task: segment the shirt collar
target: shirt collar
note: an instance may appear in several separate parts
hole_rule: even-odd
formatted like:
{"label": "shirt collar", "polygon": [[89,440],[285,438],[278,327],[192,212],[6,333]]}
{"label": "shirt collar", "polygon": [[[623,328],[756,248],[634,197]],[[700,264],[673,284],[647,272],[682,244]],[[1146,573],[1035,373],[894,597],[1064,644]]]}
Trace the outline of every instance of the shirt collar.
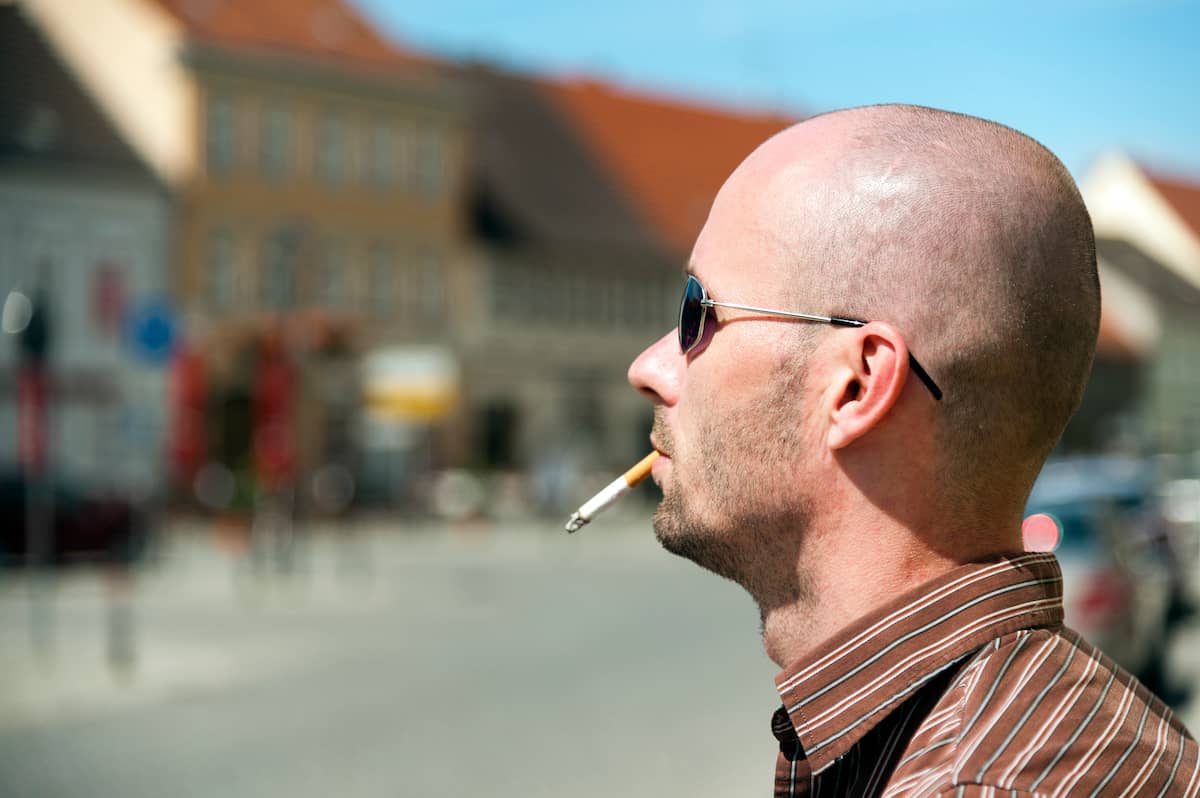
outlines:
{"label": "shirt collar", "polygon": [[845,754],[888,714],[940,672],[994,638],[1025,628],[1060,625],[1063,618],[1061,573],[1053,554],[1032,553],[1006,556],[995,561],[962,566],[902,596],[839,632],[816,652],[792,665],[776,677],[777,690],[815,775]]}

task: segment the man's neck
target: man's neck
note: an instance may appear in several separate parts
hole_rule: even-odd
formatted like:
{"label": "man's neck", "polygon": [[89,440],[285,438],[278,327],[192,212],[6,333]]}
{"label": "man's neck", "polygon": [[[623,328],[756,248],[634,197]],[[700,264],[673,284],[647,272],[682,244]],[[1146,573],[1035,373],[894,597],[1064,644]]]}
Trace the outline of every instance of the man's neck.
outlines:
{"label": "man's neck", "polygon": [[782,669],[820,649],[834,634],[906,592],[939,576],[961,564],[922,545],[906,530],[877,527],[842,528],[835,533],[814,536],[798,567],[805,568],[804,578],[811,589],[802,597],[790,602],[761,607],[764,647],[768,656]]}

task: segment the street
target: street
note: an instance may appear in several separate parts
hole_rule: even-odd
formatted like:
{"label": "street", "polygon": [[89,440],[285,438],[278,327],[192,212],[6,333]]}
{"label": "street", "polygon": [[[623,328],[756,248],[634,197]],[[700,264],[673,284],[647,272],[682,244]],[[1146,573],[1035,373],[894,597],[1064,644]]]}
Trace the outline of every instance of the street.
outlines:
{"label": "street", "polygon": [[51,670],[36,667],[30,655],[27,600],[18,575],[5,575],[0,594],[0,796],[439,796],[481,791],[497,795],[757,795],[769,790],[774,751],[768,723],[776,702],[772,666],[760,649],[756,610],[741,590],[660,552],[645,519],[595,524],[572,538],[553,527],[447,531],[370,528],[358,544],[340,545],[325,535],[308,545],[300,577],[255,582],[201,533],[176,536],[161,565],[142,575],[136,603],[138,663],[130,674],[110,673],[105,662],[104,597],[101,580],[84,572],[61,580],[54,603],[56,652]]}
{"label": "street", "polygon": [[[571,537],[554,525],[501,525],[488,528],[406,528],[395,523],[366,525],[351,542],[326,529],[304,547],[294,576],[252,579],[244,560],[215,544],[202,527],[174,532],[159,562],[141,575],[135,604],[137,663],[130,671],[110,671],[105,660],[105,594],[96,572],[79,571],[61,578],[54,595],[55,657],[47,668],[32,659],[26,590],[20,572],[3,574],[0,593],[0,796],[49,798],[123,796],[444,796],[480,792],[504,796],[766,795],[775,749],[767,722],[777,702],[771,681],[776,669],[760,650],[757,611],[740,589],[659,551],[645,518],[600,521]],[[1188,628],[1171,652],[1174,675],[1194,684],[1200,668],[1200,634]],[[1195,711],[1186,707],[1182,715],[1194,727]]]}

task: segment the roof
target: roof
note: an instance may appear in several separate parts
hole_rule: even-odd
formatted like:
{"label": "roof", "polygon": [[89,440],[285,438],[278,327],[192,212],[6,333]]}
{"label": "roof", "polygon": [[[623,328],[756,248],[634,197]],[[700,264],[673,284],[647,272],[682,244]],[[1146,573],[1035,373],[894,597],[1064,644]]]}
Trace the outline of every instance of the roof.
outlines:
{"label": "roof", "polygon": [[473,200],[476,231],[498,242],[574,243],[591,246],[604,245],[638,249],[649,255],[665,254],[655,231],[649,227],[605,163],[599,162],[558,107],[551,103],[537,80],[477,65],[463,70],[461,76],[468,86],[474,115],[472,151],[474,176]]}
{"label": "roof", "polygon": [[1096,240],[1097,257],[1116,268],[1148,294],[1157,304],[1170,308],[1178,308],[1190,315],[1200,313],[1200,288],[1178,275],[1175,271],[1156,260],[1135,245],[1125,240],[1101,237]]}
{"label": "roof", "polygon": [[[1200,310],[1200,288],[1192,284],[1130,242],[1120,239],[1102,237],[1096,240],[1097,257],[1109,266],[1117,269],[1152,300],[1155,305],[1169,313],[1167,324],[1173,318],[1196,318]],[[1097,353],[1116,358],[1136,358],[1144,355],[1146,347],[1130,334],[1122,320],[1115,315],[1121,310],[1107,305],[1101,315]]]}
{"label": "roof", "polygon": [[165,11],[182,24],[192,38],[203,42],[242,49],[262,50],[367,67],[420,69],[433,66],[433,60],[419,54],[403,50],[388,40],[347,0],[147,0]]}
{"label": "roof", "polygon": [[152,173],[76,79],[36,27],[19,7],[0,4],[0,162],[31,164],[64,170],[74,178],[80,177],[79,166],[88,166],[129,177],[152,178]]}
{"label": "roof", "polygon": [[666,244],[677,253],[689,252],[721,185],[737,165],[765,139],[798,120],[775,114],[750,113],[684,103],[676,99],[658,98],[622,90],[593,81],[552,81],[541,84],[545,92],[576,128],[596,157],[604,164]]}
{"label": "roof", "polygon": [[1200,184],[1177,177],[1169,177],[1148,173],[1147,177],[1154,187],[1179,215],[1195,235],[1200,236]]}
{"label": "roof", "polygon": [[1097,355],[1123,360],[1136,359],[1143,354],[1143,348],[1133,341],[1127,332],[1119,325],[1117,320],[1111,314],[1102,312],[1100,320],[1096,351]]}

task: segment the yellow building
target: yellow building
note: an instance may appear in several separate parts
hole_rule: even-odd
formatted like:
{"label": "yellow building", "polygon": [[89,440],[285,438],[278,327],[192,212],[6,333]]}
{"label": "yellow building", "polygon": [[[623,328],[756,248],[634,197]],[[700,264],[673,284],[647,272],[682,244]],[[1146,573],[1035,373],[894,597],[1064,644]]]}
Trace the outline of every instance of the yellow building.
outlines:
{"label": "yellow building", "polygon": [[224,460],[251,457],[255,393],[255,347],[264,336],[278,338],[296,366],[293,426],[301,472],[345,448],[326,432],[350,424],[361,397],[352,355],[369,349],[446,341],[453,323],[454,297],[463,289],[461,214],[466,137],[462,105],[439,63],[399,50],[342,0],[191,2],[180,0],[22,0],[21,5],[125,138],[170,190],[174,203],[175,241],[169,279],[186,343],[207,360],[209,447]]}
{"label": "yellow building", "polygon": [[[306,5],[313,10],[313,24],[280,27],[271,3],[187,4],[156,0],[163,8],[208,9],[212,14],[171,10],[190,32],[181,58],[195,82],[195,115],[190,137],[196,167],[179,185],[182,226],[179,296],[211,322],[309,310],[361,324],[371,339],[442,329],[457,243],[464,137],[454,96],[434,65],[396,52],[338,2],[290,4],[279,13],[303,15]],[[253,15],[253,30],[272,31],[272,39],[243,41],[234,25]],[[337,24],[322,15],[336,13]]]}

